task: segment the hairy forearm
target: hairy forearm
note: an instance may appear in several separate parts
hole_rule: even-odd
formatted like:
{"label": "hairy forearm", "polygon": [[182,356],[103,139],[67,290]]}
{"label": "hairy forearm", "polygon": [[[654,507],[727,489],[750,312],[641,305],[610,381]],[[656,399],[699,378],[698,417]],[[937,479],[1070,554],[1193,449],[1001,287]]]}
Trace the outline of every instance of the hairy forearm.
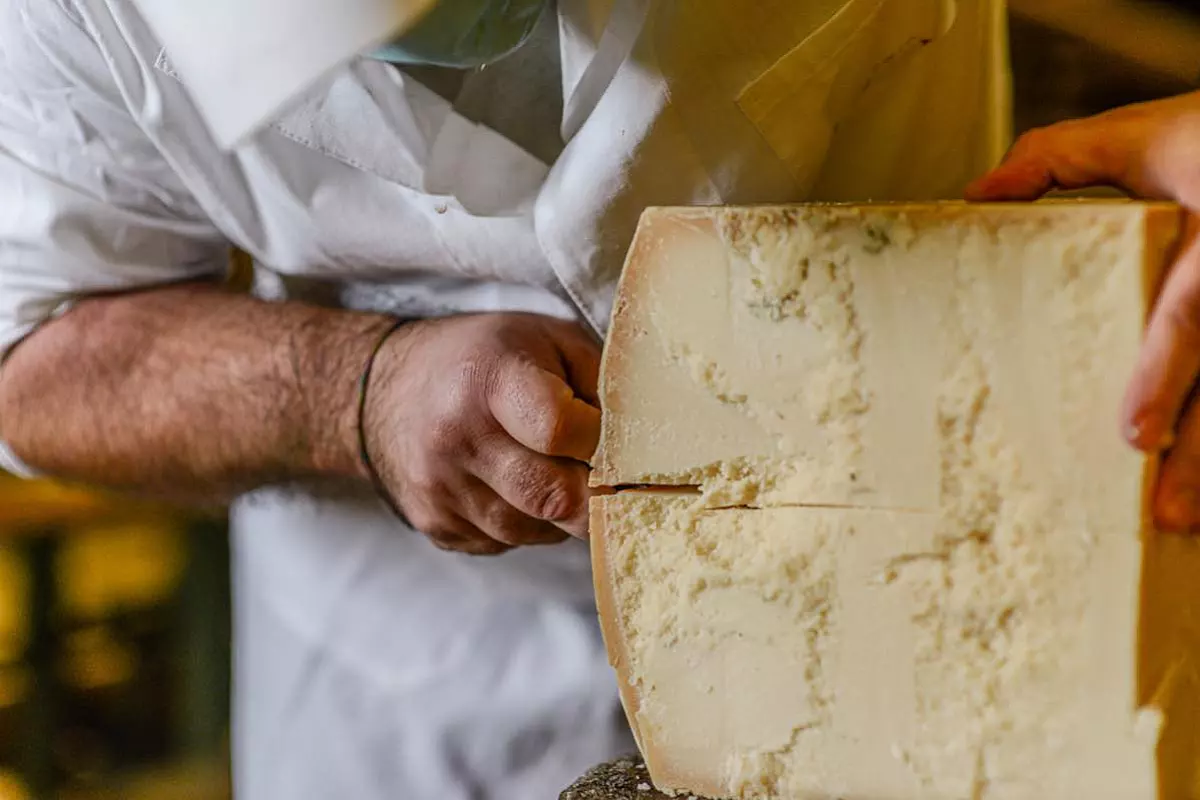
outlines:
{"label": "hairy forearm", "polygon": [[0,437],[30,466],[61,478],[194,500],[219,501],[261,485],[313,477],[362,478],[356,443],[357,380],[375,342],[391,323],[386,317],[325,309],[296,304],[270,304],[210,286],[189,285],[86,301],[34,333],[12,352],[0,373]]}

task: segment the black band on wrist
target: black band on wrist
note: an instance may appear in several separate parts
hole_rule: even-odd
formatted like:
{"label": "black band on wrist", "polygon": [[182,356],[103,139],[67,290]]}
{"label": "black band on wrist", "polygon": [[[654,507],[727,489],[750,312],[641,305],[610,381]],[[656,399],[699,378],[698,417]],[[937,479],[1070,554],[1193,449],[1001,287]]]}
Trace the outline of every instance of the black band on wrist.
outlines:
{"label": "black band on wrist", "polygon": [[369,355],[360,377],[358,392],[357,429],[360,460],[367,473],[375,492],[397,518],[403,521],[405,518],[379,474],[370,455],[366,430],[366,415],[369,387],[378,355],[394,333],[410,321],[397,319],[379,337]]}

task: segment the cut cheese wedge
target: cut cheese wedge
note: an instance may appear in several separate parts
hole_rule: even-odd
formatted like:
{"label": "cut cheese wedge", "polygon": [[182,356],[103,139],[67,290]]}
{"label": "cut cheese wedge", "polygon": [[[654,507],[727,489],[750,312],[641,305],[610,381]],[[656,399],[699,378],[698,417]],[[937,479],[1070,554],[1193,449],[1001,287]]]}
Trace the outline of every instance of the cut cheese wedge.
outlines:
{"label": "cut cheese wedge", "polygon": [[1183,217],[1174,205],[1074,201],[1004,206],[955,204],[650,210],[644,216],[620,285],[602,373],[603,433],[592,482],[621,490],[592,502],[592,549],[601,622],[629,717],[657,788],[718,798],[869,798],[880,799],[1200,798],[1200,544],[1149,530],[1144,510],[1152,469],[1120,440],[1116,422],[1123,389],[1135,362],[1147,310],[1182,235]]}

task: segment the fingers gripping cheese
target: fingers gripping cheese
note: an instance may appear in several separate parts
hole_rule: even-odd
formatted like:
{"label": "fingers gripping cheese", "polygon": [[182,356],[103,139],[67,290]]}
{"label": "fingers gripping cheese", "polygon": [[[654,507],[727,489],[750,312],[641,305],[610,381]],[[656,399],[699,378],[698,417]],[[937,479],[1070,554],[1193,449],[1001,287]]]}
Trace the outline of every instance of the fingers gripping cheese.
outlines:
{"label": "fingers gripping cheese", "polygon": [[870,798],[882,800],[1200,797],[1200,543],[1150,531],[1144,507],[1152,469],[1118,437],[1117,410],[1136,358],[1147,309],[1182,233],[1183,217],[1173,205],[1075,201],[1004,206],[956,204],[652,210],[645,214],[622,278],[602,370],[603,435],[592,482],[621,490],[592,502],[592,547],[602,624],[624,703],[657,788],[718,798]]}

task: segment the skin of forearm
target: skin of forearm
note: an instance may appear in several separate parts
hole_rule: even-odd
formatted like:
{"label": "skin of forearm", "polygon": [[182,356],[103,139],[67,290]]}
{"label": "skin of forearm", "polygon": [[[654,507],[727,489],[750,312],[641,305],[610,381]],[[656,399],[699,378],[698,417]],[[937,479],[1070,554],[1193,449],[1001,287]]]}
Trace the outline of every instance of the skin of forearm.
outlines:
{"label": "skin of forearm", "polygon": [[220,502],[259,486],[317,477],[363,480],[357,441],[358,380],[373,347],[392,323],[389,317],[326,309],[293,303],[267,303],[211,285],[190,284],[125,295],[90,298],[33,333],[12,351],[0,371],[0,437],[32,468],[63,479],[193,502]]}

